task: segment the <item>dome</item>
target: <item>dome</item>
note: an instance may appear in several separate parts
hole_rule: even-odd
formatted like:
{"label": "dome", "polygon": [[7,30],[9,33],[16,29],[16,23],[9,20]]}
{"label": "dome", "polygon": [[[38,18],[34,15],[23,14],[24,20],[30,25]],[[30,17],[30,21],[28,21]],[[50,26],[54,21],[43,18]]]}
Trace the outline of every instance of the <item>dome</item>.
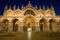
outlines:
{"label": "dome", "polygon": [[[48,10],[45,11],[45,15],[48,16],[51,16],[51,12],[49,8]],[[46,15],[46,14],[47,14],[48,15]]]}
{"label": "dome", "polygon": [[16,9],[15,11],[14,9],[14,14],[20,14],[21,12],[21,10],[20,9]]}
{"label": "dome", "polygon": [[44,14],[42,10],[39,10],[37,15],[39,16],[43,16]]}
{"label": "dome", "polygon": [[11,10],[13,9],[9,9],[5,11],[4,14],[5,15],[11,15],[13,11]]}

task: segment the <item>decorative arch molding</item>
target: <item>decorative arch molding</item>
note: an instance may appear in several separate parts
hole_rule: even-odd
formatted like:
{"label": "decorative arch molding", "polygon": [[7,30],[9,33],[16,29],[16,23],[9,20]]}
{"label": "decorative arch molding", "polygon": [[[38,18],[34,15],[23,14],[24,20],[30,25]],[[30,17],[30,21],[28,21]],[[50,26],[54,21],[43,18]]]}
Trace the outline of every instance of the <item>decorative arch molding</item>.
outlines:
{"label": "decorative arch molding", "polygon": [[42,21],[46,22],[47,20],[43,18],[42,19],[41,18],[39,22],[44,22]]}
{"label": "decorative arch molding", "polygon": [[10,21],[8,19],[3,19],[2,22]]}
{"label": "decorative arch molding", "polygon": [[36,17],[37,13],[36,15],[37,11],[37,9],[29,8],[24,9],[22,10],[22,14],[24,17],[24,13],[28,10],[32,10],[35,14]]}
{"label": "decorative arch molding", "polygon": [[50,19],[49,22],[54,21],[52,22],[57,22],[57,20],[55,19]]}
{"label": "decorative arch molding", "polygon": [[24,13],[24,15],[28,15],[29,14],[35,16],[35,12],[34,11],[30,9],[30,10],[27,9]]}
{"label": "decorative arch molding", "polygon": [[20,19],[15,19],[17,18],[13,19],[12,18],[12,22],[20,21],[18,20]]}

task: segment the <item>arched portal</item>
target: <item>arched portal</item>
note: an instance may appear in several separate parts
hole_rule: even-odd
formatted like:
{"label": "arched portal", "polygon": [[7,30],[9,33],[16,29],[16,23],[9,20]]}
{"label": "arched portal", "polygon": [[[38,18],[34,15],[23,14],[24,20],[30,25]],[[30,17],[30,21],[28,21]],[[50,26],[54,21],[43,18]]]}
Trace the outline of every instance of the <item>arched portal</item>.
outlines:
{"label": "arched portal", "polygon": [[32,17],[32,16],[28,16],[24,18],[24,29],[22,30],[27,31],[29,29],[27,28],[32,28],[32,31],[36,30],[35,29],[35,18]]}
{"label": "arched portal", "polygon": [[9,20],[7,19],[3,19],[2,24],[3,31],[8,31],[9,24]]}
{"label": "arched portal", "polygon": [[35,14],[32,10],[28,10],[23,14],[26,15],[31,14],[31,15],[35,16]]}
{"label": "arched portal", "polygon": [[43,28],[46,27],[47,22],[46,24],[47,21],[45,19],[41,19],[39,23],[40,31],[43,31]]}
{"label": "arched portal", "polygon": [[56,28],[57,23],[58,22],[54,19],[53,19],[49,20],[50,25],[49,23],[50,29],[52,32],[55,26]]}
{"label": "arched portal", "polygon": [[17,19],[13,19],[13,31],[16,32],[18,31],[18,21],[20,20]]}

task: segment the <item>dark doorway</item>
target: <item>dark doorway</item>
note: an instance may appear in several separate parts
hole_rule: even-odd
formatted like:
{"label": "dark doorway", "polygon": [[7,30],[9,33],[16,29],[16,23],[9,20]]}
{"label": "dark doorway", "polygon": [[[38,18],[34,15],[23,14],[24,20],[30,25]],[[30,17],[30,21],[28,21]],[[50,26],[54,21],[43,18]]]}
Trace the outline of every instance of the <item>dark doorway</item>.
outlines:
{"label": "dark doorway", "polygon": [[8,31],[9,24],[9,20],[7,19],[3,19],[2,26],[3,30],[2,28],[3,31]]}
{"label": "dark doorway", "polygon": [[46,20],[45,19],[41,19],[39,23],[40,27],[39,25],[40,29],[40,31],[43,31],[43,28],[46,27]]}
{"label": "dark doorway", "polygon": [[13,22],[13,31],[16,32],[18,31],[18,24],[15,23],[19,20],[18,19],[14,19]]}
{"label": "dark doorway", "polygon": [[43,30],[43,24],[41,24],[40,29],[42,32]]}
{"label": "dark doorway", "polygon": [[49,24],[51,32],[52,31],[54,30],[52,30],[54,26],[55,28],[57,24],[57,21],[54,19],[50,19],[52,20],[49,20]]}

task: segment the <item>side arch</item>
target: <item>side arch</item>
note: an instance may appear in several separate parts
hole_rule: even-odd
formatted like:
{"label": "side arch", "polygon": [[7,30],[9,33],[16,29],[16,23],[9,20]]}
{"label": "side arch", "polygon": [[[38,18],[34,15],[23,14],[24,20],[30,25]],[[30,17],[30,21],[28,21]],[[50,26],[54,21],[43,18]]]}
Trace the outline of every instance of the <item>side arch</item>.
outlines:
{"label": "side arch", "polygon": [[39,22],[40,31],[43,31],[47,25],[47,23],[46,19],[41,19]]}
{"label": "side arch", "polygon": [[13,31],[16,32],[18,31],[18,23],[19,25],[18,21],[20,20],[16,19],[13,19],[12,21],[13,27]]}
{"label": "side arch", "polygon": [[56,31],[57,24],[57,20],[55,19],[50,19],[49,22],[50,30],[52,31]]}
{"label": "side arch", "polygon": [[2,26],[3,30],[2,28],[3,31],[8,31],[9,27],[9,20],[7,19],[3,19],[2,22]]}

